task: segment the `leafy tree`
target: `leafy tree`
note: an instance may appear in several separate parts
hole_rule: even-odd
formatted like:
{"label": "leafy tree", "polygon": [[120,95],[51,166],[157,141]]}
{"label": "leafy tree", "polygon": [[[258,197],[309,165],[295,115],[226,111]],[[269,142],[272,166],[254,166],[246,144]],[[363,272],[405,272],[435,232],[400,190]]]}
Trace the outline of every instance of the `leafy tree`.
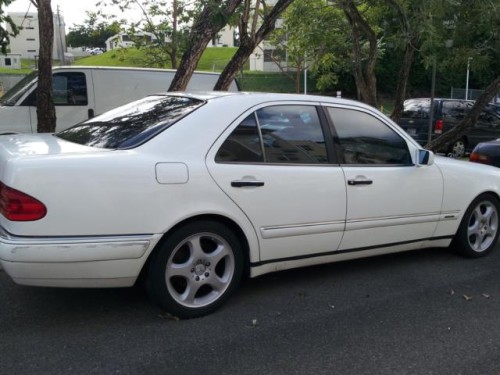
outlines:
{"label": "leafy tree", "polygon": [[337,84],[340,73],[349,69],[351,65],[346,63],[349,43],[345,30],[349,27],[343,13],[339,8],[330,6],[326,0],[305,0],[293,2],[287,10],[282,14],[283,26],[274,31],[270,42],[277,47],[271,57],[282,72],[295,82],[296,92],[300,92],[300,80],[302,71],[307,68],[311,70],[316,76],[317,88],[322,91],[330,89]]}
{"label": "leafy tree", "polygon": [[[145,65],[149,66],[162,67],[170,66],[175,69],[177,68],[179,55],[186,49],[187,39],[189,35],[190,25],[199,7],[196,2],[184,0],[171,0],[169,3],[164,0],[102,0],[96,4],[101,8],[99,14],[109,19],[117,18],[117,15],[105,15],[105,7],[112,4],[117,5],[123,11],[134,9],[138,11],[139,19],[131,21],[120,20],[121,27],[126,30],[129,34],[130,39],[135,43],[136,48],[144,51],[145,61]],[[144,38],[133,36],[137,31],[143,31],[151,33],[155,36],[155,41],[150,41]]]}
{"label": "leafy tree", "polygon": [[[4,54],[7,52],[7,47],[10,41],[10,37],[16,36],[19,32],[18,28],[12,20],[10,16],[6,15],[4,12],[5,7],[11,4],[15,0],[0,0],[0,52]],[[13,32],[8,32],[6,28],[3,27],[4,24],[8,24]]]}
{"label": "leafy tree", "polygon": [[110,37],[117,34],[121,31],[121,24],[117,21],[115,21],[110,24],[108,22],[101,20],[96,12],[90,12],[86,11],[87,18],[82,25],[76,25],[71,28],[70,31],[66,37],[67,44],[73,47],[98,47],[105,48],[106,46],[105,42]]}
{"label": "leafy tree", "polygon": [[462,138],[475,124],[483,109],[500,90],[500,77],[498,73],[500,69],[500,19],[500,2],[496,0],[476,0],[473,7],[468,0],[457,0],[450,3],[443,18],[437,27],[442,26],[445,31],[437,34],[436,41],[438,45],[446,44],[451,48],[442,48],[435,53],[441,52],[439,60],[441,68],[451,72],[458,70],[464,73],[469,59],[471,57],[471,71],[473,79],[478,85],[487,86],[484,92],[476,101],[470,112],[466,115],[463,121],[451,130],[429,143],[426,147],[432,150],[439,150],[447,148],[456,141]]}
{"label": "leafy tree", "polygon": [[188,48],[183,54],[181,62],[168,90],[170,91],[181,91],[185,90],[204,50],[208,44],[227,23],[243,0],[206,0],[200,3],[201,10],[196,17],[192,26],[188,41]]}
{"label": "leafy tree", "polygon": [[[377,107],[377,92],[375,68],[377,62],[378,48],[378,40],[377,35],[367,19],[356,5],[353,0],[338,0],[337,3],[344,12],[348,21],[351,26],[352,50],[353,72],[361,100],[373,106]],[[367,53],[363,53],[363,48],[368,45]]]}
{"label": "leafy tree", "polygon": [[[228,90],[232,82],[235,78],[238,72],[259,44],[274,30],[278,18],[282,13],[294,0],[278,0],[276,4],[272,7],[267,7],[264,1],[256,0],[252,10],[252,0],[245,0],[244,5],[244,10],[241,15],[239,25],[240,44],[238,49],[221,74],[213,90]],[[262,9],[262,19],[259,26],[259,17]]]}

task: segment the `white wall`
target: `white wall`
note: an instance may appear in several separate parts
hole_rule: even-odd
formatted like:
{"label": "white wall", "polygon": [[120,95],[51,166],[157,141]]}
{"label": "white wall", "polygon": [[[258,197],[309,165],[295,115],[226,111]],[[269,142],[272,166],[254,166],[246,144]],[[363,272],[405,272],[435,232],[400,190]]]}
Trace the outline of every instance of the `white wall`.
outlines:
{"label": "white wall", "polygon": [[[35,56],[39,56],[39,30],[38,13],[33,13],[15,12],[9,14],[15,24],[22,29],[18,35],[10,38],[10,52],[14,54],[21,54],[23,58],[35,59]],[[54,38],[53,59],[61,60],[66,51],[65,30],[64,18],[55,14],[54,17]],[[10,27],[7,23],[7,29],[11,31]]]}

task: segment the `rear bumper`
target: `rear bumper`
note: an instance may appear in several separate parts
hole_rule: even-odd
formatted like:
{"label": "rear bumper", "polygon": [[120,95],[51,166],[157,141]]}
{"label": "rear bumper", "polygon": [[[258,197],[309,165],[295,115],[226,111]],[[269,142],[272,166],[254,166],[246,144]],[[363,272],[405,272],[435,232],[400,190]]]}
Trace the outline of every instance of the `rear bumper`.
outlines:
{"label": "rear bumper", "polygon": [[133,285],[150,253],[161,237],[160,235],[107,236],[101,237],[77,237],[33,238],[12,236],[0,228],[0,264],[6,272],[16,283],[24,285],[60,287],[123,287]]}

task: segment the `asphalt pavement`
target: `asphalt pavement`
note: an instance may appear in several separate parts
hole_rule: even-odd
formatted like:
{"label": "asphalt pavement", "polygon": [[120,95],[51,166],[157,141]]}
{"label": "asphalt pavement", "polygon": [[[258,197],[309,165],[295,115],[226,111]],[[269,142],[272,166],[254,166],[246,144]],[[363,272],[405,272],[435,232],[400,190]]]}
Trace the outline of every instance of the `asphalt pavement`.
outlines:
{"label": "asphalt pavement", "polygon": [[473,260],[465,259],[447,251],[432,249],[333,264],[272,274],[244,282],[235,296],[216,313],[199,319],[179,321],[152,305],[140,288],[112,289],[54,289],[17,286],[0,270],[0,374],[270,374],[500,374],[500,246],[496,251],[487,258]]}

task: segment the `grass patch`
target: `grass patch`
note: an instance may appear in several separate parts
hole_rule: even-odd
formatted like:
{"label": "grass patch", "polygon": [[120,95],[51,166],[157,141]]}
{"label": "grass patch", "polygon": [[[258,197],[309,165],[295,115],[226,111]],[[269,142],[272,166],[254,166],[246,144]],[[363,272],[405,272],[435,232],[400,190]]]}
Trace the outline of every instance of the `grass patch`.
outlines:
{"label": "grass patch", "polygon": [[13,74],[25,75],[31,73],[35,66],[34,60],[26,59],[21,59],[21,69],[13,69],[0,67],[0,73]]}
{"label": "grass patch", "polygon": [[[75,61],[75,65],[90,66],[107,66],[130,67],[146,67],[145,59],[143,58],[144,52],[134,48],[123,48],[109,51],[100,55],[95,55],[82,58]],[[203,54],[198,65],[197,70],[206,71],[215,71],[219,72],[223,70],[238,48],[228,47],[218,47],[216,48],[206,48]],[[170,63],[164,68],[171,68]]]}

